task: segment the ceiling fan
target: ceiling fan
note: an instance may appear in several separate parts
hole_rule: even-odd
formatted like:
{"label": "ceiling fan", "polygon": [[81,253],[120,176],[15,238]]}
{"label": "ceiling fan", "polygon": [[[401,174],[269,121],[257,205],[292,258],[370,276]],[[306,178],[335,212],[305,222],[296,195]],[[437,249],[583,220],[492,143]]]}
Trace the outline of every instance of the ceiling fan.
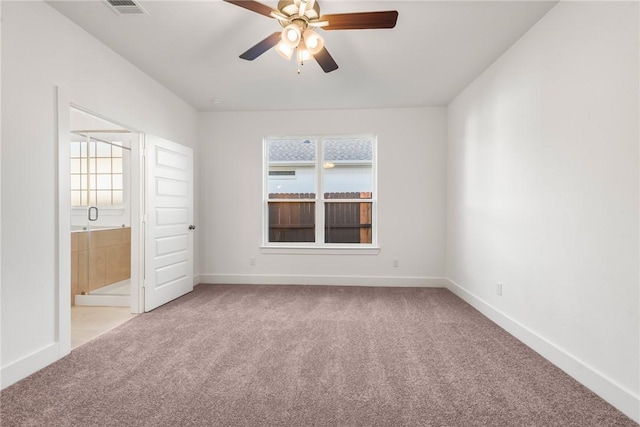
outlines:
{"label": "ceiling fan", "polygon": [[398,11],[387,11],[365,12],[320,15],[320,8],[317,0],[279,0],[277,10],[255,0],[223,0],[227,2],[277,20],[284,29],[270,35],[240,55],[241,59],[252,61],[270,49],[274,47],[277,52],[286,59],[291,59],[295,50],[297,63],[301,65],[313,57],[318,63],[325,73],[336,70],[338,65],[324,46],[324,39],[313,29],[320,28],[326,31],[333,30],[394,28],[398,17]]}

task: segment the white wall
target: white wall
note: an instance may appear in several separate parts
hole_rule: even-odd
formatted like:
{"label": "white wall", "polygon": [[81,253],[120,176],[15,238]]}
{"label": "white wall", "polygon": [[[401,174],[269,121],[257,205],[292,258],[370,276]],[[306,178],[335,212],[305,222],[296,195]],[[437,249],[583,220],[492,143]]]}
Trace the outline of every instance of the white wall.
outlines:
{"label": "white wall", "polygon": [[[444,166],[446,121],[444,108],[416,108],[412,109],[374,110],[260,112],[215,112],[202,114],[200,130],[201,152],[201,190],[202,216],[200,249],[200,269],[202,282],[296,283],[416,285],[439,284],[444,272]],[[305,134],[378,134],[378,241],[381,248],[379,254],[336,255],[264,253],[260,250],[262,231],[263,137],[270,135]],[[401,265],[395,269],[392,265],[395,258]],[[250,265],[250,257],[255,257],[255,265]]]}
{"label": "white wall", "polygon": [[2,202],[2,346],[1,361],[3,386],[56,359],[64,353],[56,328],[60,307],[58,303],[57,262],[57,129],[55,86],[72,102],[97,113],[140,130],[197,148],[197,112],[163,87],[72,23],[43,2],[3,2],[2,43]]}
{"label": "white wall", "polygon": [[[635,419],[639,421],[639,218],[638,147],[639,127],[638,2],[561,2],[495,63],[451,103],[448,109],[447,232],[447,273],[455,291]],[[496,282],[503,282],[503,296],[496,295]]]}

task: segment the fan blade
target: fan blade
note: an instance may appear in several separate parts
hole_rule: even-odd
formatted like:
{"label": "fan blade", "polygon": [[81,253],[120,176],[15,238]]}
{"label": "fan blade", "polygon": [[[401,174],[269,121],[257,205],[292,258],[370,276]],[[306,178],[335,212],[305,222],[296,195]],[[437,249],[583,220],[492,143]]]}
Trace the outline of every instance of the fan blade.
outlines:
{"label": "fan blade", "polygon": [[254,0],[224,0],[224,1],[241,7],[263,15],[268,17],[272,17],[271,12],[281,13],[280,12],[268,6]]}
{"label": "fan blade", "polygon": [[371,29],[394,28],[396,24],[398,16],[398,11],[380,11],[376,12],[349,13],[341,14],[330,14],[324,15],[319,18],[320,21],[327,21],[330,23],[322,28],[326,30],[367,29]]}
{"label": "fan blade", "polygon": [[240,58],[251,61],[255,59],[276,45],[277,45],[281,38],[281,32],[275,32],[240,55]]}
{"label": "fan blade", "polygon": [[314,55],[315,59],[326,74],[337,69],[338,65],[329,53],[327,49],[323,47],[323,49],[319,52]]}

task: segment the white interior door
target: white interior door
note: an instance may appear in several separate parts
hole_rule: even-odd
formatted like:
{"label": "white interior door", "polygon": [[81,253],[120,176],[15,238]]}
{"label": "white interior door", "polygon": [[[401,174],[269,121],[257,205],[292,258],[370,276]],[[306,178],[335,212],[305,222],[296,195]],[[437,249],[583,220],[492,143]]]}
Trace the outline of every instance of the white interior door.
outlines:
{"label": "white interior door", "polygon": [[145,247],[144,310],[149,311],[193,290],[193,214],[193,152],[191,148],[150,135],[145,135],[146,168],[145,203]]}

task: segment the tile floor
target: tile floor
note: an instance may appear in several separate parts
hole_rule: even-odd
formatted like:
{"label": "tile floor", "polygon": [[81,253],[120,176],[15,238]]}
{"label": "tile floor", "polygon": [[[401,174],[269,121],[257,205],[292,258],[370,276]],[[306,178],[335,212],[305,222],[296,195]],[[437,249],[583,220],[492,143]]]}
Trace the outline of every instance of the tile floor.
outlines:
{"label": "tile floor", "polygon": [[135,314],[131,314],[129,307],[79,306],[72,306],[71,311],[71,346],[72,350],[125,322],[136,316]]}

